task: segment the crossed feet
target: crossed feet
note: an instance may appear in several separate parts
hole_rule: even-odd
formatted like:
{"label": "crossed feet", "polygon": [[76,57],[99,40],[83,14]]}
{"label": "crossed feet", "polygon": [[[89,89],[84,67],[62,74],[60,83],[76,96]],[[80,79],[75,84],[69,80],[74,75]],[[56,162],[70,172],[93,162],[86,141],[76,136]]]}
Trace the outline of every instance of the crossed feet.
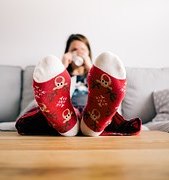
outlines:
{"label": "crossed feet", "polygon": [[88,98],[86,106],[82,113],[82,119],[79,121],[77,117],[76,112],[71,102],[70,93],[70,87],[71,79],[69,74],[63,65],[60,59],[59,59],[54,56],[48,56],[40,61],[36,67],[34,71],[33,78],[33,82],[34,92],[35,98],[42,112],[48,121],[61,135],[66,136],[74,136],[78,133],[80,129],[83,134],[89,136],[99,136],[104,130],[112,121],[115,114],[119,106],[125,95],[126,87],[126,73],[125,68],[119,57],[115,55],[110,52],[104,52],[97,57],[91,69],[88,74],[87,80],[88,84]]}

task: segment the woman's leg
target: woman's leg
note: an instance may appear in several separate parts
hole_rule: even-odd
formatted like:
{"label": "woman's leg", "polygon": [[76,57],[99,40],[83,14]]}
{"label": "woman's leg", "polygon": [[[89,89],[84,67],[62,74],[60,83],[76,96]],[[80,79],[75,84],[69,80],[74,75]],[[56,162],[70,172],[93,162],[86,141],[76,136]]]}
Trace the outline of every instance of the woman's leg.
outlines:
{"label": "woman's leg", "polygon": [[57,130],[61,135],[66,136],[74,136],[78,133],[79,129],[79,123],[70,99],[70,76],[69,74],[63,65],[60,59],[59,59],[54,56],[48,56],[38,63],[34,71],[33,78],[33,83],[35,98],[43,114],[46,118],[49,124],[51,124],[53,128]]}
{"label": "woman's leg", "polygon": [[34,107],[23,114],[17,119],[16,124],[15,126],[19,134],[24,135],[59,135],[59,134],[54,128],[49,125],[45,117],[42,113],[39,107]]}
{"label": "woman's leg", "polygon": [[129,120],[125,120],[118,112],[116,112],[112,119],[111,125],[110,123],[105,129],[101,135],[106,136],[116,135],[127,136],[136,135],[140,133],[141,129],[141,125],[142,123],[140,119],[138,118],[134,118]]}

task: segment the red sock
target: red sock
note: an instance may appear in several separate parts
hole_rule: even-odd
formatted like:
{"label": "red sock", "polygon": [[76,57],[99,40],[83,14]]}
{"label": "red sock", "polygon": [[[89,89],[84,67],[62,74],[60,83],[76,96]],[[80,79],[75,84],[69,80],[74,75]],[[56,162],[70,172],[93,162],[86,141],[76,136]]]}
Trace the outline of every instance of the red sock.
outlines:
{"label": "red sock", "polygon": [[76,115],[74,109],[70,100],[70,76],[66,69],[63,72],[59,74],[47,81],[43,82],[36,82],[34,79],[33,83],[35,98],[41,110],[47,119],[50,124],[62,135],[67,136],[73,136],[77,134],[78,130],[78,123]]}
{"label": "red sock", "polygon": [[[125,92],[126,80],[124,79],[120,79],[122,80],[113,77],[108,74],[95,66],[93,66],[89,73],[88,78],[89,92],[87,105],[84,110],[83,115],[82,123],[81,126],[82,132],[86,134],[87,135],[95,136],[100,135],[103,131],[111,122],[112,118],[116,112],[121,102],[124,97]],[[86,128],[83,127],[86,126],[92,131],[88,133],[84,132]]]}

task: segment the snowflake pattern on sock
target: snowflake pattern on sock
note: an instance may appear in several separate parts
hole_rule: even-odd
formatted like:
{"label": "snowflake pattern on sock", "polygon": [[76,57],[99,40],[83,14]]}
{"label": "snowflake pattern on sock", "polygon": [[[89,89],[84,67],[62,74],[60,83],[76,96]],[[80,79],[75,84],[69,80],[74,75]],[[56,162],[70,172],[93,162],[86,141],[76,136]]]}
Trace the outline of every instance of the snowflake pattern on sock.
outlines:
{"label": "snowflake pattern on sock", "polygon": [[96,132],[100,132],[104,130],[111,122],[113,116],[116,112],[124,96],[126,89],[126,80],[124,79],[120,80],[115,78],[104,72],[100,69],[94,66],[93,66],[90,71],[88,75],[88,82],[89,88],[88,101],[86,106],[83,112],[83,120],[88,127],[92,130]]}

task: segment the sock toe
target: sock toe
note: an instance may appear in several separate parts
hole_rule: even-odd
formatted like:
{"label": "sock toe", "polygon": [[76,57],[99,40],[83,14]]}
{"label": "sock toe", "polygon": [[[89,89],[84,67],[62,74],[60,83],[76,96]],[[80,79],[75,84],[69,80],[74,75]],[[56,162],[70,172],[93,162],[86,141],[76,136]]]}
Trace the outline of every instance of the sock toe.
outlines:
{"label": "sock toe", "polygon": [[64,66],[61,61],[61,60],[57,58],[57,57],[53,55],[49,55],[42,59],[39,63],[35,68],[33,75],[33,79],[37,82],[39,82],[39,83],[47,81],[61,73],[65,70]]}
{"label": "sock toe", "polygon": [[126,77],[126,71],[122,61],[121,60],[118,56],[110,52],[105,52],[101,54],[96,58],[96,59],[94,63],[94,65],[103,71],[109,74],[109,75],[119,79],[125,79]]}

